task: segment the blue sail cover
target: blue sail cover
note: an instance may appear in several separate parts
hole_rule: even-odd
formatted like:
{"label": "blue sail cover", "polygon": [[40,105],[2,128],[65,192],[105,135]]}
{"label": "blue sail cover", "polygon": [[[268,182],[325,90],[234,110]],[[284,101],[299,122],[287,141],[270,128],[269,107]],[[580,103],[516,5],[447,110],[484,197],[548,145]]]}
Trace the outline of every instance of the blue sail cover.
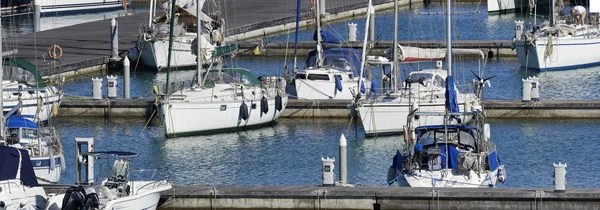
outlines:
{"label": "blue sail cover", "polygon": [[445,99],[445,104],[449,112],[460,112],[459,107],[457,102],[457,98],[455,90],[454,81],[453,76],[448,76],[446,80],[446,88],[445,95],[446,101]]}
{"label": "blue sail cover", "polygon": [[[34,172],[32,163],[30,159],[29,154],[26,150],[19,149],[12,147],[0,146],[0,181],[3,181],[11,179],[16,179],[17,172],[19,167],[19,161],[21,164],[20,179],[25,186],[31,186],[29,187],[39,186],[37,179]],[[19,160],[21,156],[21,161]]]}
{"label": "blue sail cover", "polygon": [[[341,42],[337,37],[327,31],[323,29],[322,28],[321,33],[322,43],[336,44],[340,44]],[[317,41],[317,31],[316,29],[313,35],[313,40],[316,41]]]}
{"label": "blue sail cover", "polygon": [[33,121],[26,119],[20,116],[13,115],[8,118],[7,123],[6,123],[8,128],[29,128],[36,129],[39,127]]}
{"label": "blue sail cover", "polygon": [[[352,48],[327,48],[323,52],[324,65],[328,63],[327,61],[332,60],[343,59],[347,60],[352,67],[355,71],[359,71],[361,66],[362,52],[359,50]],[[315,67],[317,66],[316,62],[317,54],[316,50],[309,52],[308,57],[306,61],[306,67]]]}

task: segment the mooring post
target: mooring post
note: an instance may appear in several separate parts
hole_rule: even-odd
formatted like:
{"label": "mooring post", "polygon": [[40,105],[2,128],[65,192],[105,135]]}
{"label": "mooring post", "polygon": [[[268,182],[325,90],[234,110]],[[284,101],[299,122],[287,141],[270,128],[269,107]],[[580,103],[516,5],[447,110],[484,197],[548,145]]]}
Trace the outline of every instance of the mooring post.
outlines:
{"label": "mooring post", "polygon": [[355,23],[348,23],[348,41],[351,42],[356,42],[357,40],[357,24]]}
{"label": "mooring post", "polygon": [[370,41],[374,41],[375,39],[375,28],[374,30],[375,22],[375,12],[374,9],[370,15],[371,19],[370,17],[369,29],[369,33]]}
{"label": "mooring post", "polygon": [[554,180],[555,192],[565,192],[566,188],[566,169],[567,165],[566,163],[562,164],[560,162],[557,164],[553,163],[554,171]]}
{"label": "mooring post", "polygon": [[327,15],[326,8],[326,0],[318,0],[319,2],[320,10],[320,14],[323,15]]}
{"label": "mooring post", "polygon": [[124,75],[124,98],[130,98],[130,62],[127,55],[124,59],[123,61]]}
{"label": "mooring post", "polygon": [[347,184],[347,141],[344,135],[342,134],[340,138],[339,147],[339,152],[340,158],[339,156],[340,164],[340,183],[343,184]]}
{"label": "mooring post", "polygon": [[93,96],[92,98],[96,100],[102,99],[102,83],[103,79],[101,78],[92,78],[93,86]]}
{"label": "mooring post", "polygon": [[111,59],[118,59],[118,24],[114,17],[113,19],[112,17],[111,24],[110,32],[111,36]]}
{"label": "mooring post", "polygon": [[41,10],[41,6],[40,1],[42,0],[34,0],[34,32],[39,32],[40,30]]}

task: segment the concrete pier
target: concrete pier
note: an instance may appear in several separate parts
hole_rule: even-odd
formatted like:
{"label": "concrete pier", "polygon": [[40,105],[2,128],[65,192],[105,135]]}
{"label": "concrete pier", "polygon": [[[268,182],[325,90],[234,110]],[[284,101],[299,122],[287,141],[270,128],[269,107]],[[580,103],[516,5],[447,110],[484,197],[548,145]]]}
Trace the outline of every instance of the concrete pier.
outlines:
{"label": "concrete pier", "polygon": [[[545,118],[550,119],[579,118],[600,119],[600,100],[584,100],[578,101],[556,100],[545,100],[534,102],[522,102],[519,100],[485,100],[484,105],[488,118]],[[91,116],[106,117],[149,117],[155,109],[154,98],[146,98],[142,99],[109,99],[93,100],[89,99],[63,100],[59,112],[59,116],[78,117],[87,117]],[[350,108],[352,102],[348,100],[302,100],[290,99],[285,109],[280,116],[284,118],[351,118]]]}
{"label": "concrete pier", "polygon": [[557,193],[552,189],[493,188],[477,188],[473,189],[443,188],[434,189],[430,188],[373,187],[369,186],[348,188],[338,187],[299,186],[176,186],[171,190],[162,194],[167,200],[158,209],[312,209],[355,209],[359,210],[382,209],[486,209],[490,210],[519,209],[596,209],[600,203],[600,189],[570,189],[562,193]]}

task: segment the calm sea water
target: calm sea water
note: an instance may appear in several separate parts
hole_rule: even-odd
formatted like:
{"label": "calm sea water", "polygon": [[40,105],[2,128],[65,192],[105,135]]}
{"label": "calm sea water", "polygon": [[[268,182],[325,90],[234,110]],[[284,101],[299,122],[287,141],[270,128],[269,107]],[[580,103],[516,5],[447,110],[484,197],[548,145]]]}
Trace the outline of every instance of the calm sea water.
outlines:
{"label": "calm sea water", "polygon": [[[156,168],[176,184],[231,185],[317,185],[321,183],[321,157],[332,156],[337,158],[339,137],[343,132],[348,140],[348,182],[366,185],[380,185],[385,183],[388,169],[401,137],[365,138],[360,123],[352,122],[348,119],[281,119],[273,126],[255,130],[213,135],[167,139],[162,138],[162,129],[158,121],[151,121],[148,127],[144,127],[148,119],[140,118],[125,119],[77,118],[58,117],[52,122],[62,137],[67,163],[70,167],[60,183],[74,183],[74,137],[94,137],[96,150],[124,150],[138,152],[140,156],[135,164],[136,169],[147,168]],[[500,187],[552,187],[552,162],[567,162],[568,187],[600,187],[592,177],[599,171],[593,166],[599,164],[600,156],[594,143],[599,133],[600,120],[551,120],[531,119],[505,120],[491,119],[490,123],[492,128],[491,133],[508,172],[508,182]],[[541,77],[542,99],[600,99],[599,68],[591,68],[557,72],[527,72],[519,67],[517,58],[501,58],[488,61],[486,65],[485,76],[497,75],[486,90],[486,97],[497,99],[519,99],[521,95],[521,78],[534,75]],[[531,21],[531,17],[516,14],[489,16],[476,4],[462,4],[456,7],[456,11],[469,12],[480,11],[480,13],[455,15],[455,25],[460,29],[453,35],[457,39],[511,39],[516,18]],[[443,15],[424,14],[428,12],[443,11],[443,5],[433,4],[428,7],[419,6],[401,10],[401,39],[412,40],[426,40],[443,39]],[[261,56],[257,57],[241,57],[228,61],[227,65],[251,69],[257,75],[281,75],[286,58]],[[150,90],[151,85],[163,85],[166,80],[166,74],[146,71],[140,68],[132,71],[131,97],[152,97]],[[91,97],[91,77],[106,77],[102,72],[69,79],[63,88],[67,95]],[[33,26],[29,16],[21,16],[17,24],[17,17],[3,18],[3,30],[8,34],[30,33]],[[473,78],[469,70],[477,71],[478,61],[457,57],[455,68],[458,82],[467,83]],[[392,32],[386,27],[393,23],[392,12],[377,15],[377,32],[379,39],[391,40]],[[330,24],[326,27],[334,29],[342,37],[346,37],[346,22],[364,24],[364,18]],[[190,81],[195,71],[174,71],[169,81]],[[58,17],[55,27],[76,23],[81,16]],[[404,76],[410,71],[434,65],[426,63],[402,66]],[[90,14],[89,19],[100,19],[118,14],[114,13]],[[301,34],[301,40],[310,40],[313,30],[303,30]],[[117,71],[108,74],[118,74],[119,97],[122,97],[122,75]],[[280,41],[288,39],[287,35],[269,37],[267,41]],[[137,174],[148,179],[149,174]]]}

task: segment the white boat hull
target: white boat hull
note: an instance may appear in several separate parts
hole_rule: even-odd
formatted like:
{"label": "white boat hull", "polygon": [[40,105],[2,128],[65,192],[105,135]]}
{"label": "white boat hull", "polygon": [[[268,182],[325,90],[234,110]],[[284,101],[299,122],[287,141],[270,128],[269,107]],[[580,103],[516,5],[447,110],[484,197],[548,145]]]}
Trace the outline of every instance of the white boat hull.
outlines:
{"label": "white boat hull", "polygon": [[64,158],[61,154],[61,156],[53,156],[54,162],[55,163],[51,163],[50,157],[46,156],[38,157],[31,157],[31,159],[35,174],[39,184],[56,184],[60,181],[61,173],[64,169]]}
{"label": "white boat hull", "polygon": [[489,0],[487,1],[488,11],[489,13],[498,12],[509,11],[528,7],[529,0]]}
{"label": "white boat hull", "polygon": [[[3,189],[0,193],[0,198],[3,202],[5,206],[1,209],[11,210],[32,209],[42,209],[46,207],[46,193],[42,187],[29,187],[22,184],[21,180],[15,179],[9,179],[11,180],[0,181],[0,188]],[[26,204],[22,206],[21,204]]]}
{"label": "white boat hull", "polygon": [[[168,64],[169,40],[156,40],[154,41],[147,41],[143,42],[143,46],[141,49],[141,57],[142,61],[145,66],[159,70],[167,68]],[[196,35],[190,35],[183,37],[178,37],[173,43],[171,54],[171,68],[186,68],[195,67],[197,64],[197,60],[196,55],[192,54],[192,42],[196,37]],[[203,50],[206,51],[205,60],[211,60],[214,47],[207,42],[206,38],[203,42]]]}
{"label": "white boat hull", "polygon": [[[337,91],[335,81],[316,80],[296,79],[295,82],[295,86],[296,92],[298,99],[329,99],[350,100],[354,99],[353,91],[354,93],[357,91],[358,83],[357,81],[347,81],[341,82],[342,86],[342,91]],[[370,89],[371,84],[368,80],[364,82],[366,90]]]}
{"label": "white boat hull", "polygon": [[398,185],[404,187],[417,187],[440,188],[446,188],[450,187],[455,188],[478,188],[495,187],[497,182],[498,169],[492,172],[483,172],[479,174],[476,171],[460,172],[456,169],[445,171],[446,170],[433,171],[425,170],[408,173],[403,173],[398,180]]}
{"label": "white boat hull", "polygon": [[534,45],[526,45],[524,41],[515,41],[517,53],[521,66],[542,71],[561,70],[587,67],[600,65],[600,51],[597,50],[600,48],[600,37],[596,38],[580,38],[564,37],[558,38],[554,37],[552,41],[551,53],[548,53],[548,39],[544,38],[541,38],[536,41]]}
{"label": "white boat hull", "polygon": [[[63,93],[58,91],[54,92],[49,90],[49,88],[45,88],[48,95],[41,93],[37,90],[34,94],[24,93],[28,91],[23,91],[22,96],[20,100],[22,103],[21,107],[19,111],[24,117],[35,122],[44,122],[51,118],[53,112],[58,113],[58,110],[52,110],[54,109],[58,109],[62,100]],[[3,111],[9,111],[19,103],[18,93],[6,92],[5,91],[3,101]]]}
{"label": "white boat hull", "polygon": [[[403,128],[406,124],[409,112],[409,107],[408,98],[403,102],[392,101],[386,102],[365,103],[360,107],[359,112],[366,136],[399,134],[403,133]],[[432,103],[421,103],[419,106],[419,112],[434,112],[441,113],[445,112],[445,101],[442,99]],[[436,125],[443,124],[444,116],[420,116],[418,120],[414,120],[415,126]],[[471,120],[471,117],[465,116],[460,120],[465,123]],[[464,109],[464,102],[459,100],[458,104],[462,111]]]}
{"label": "white boat hull", "polygon": [[75,13],[87,11],[98,10],[105,10],[123,8],[123,2],[120,0],[40,0],[41,9],[41,13]]}
{"label": "white boat hull", "polygon": [[268,113],[262,113],[260,97],[253,101],[247,100],[243,101],[248,107],[249,115],[247,120],[240,119],[240,112],[241,100],[219,102],[219,101],[208,102],[204,101],[194,102],[188,102],[181,100],[171,100],[161,106],[161,115],[165,130],[168,137],[197,134],[211,133],[229,130],[241,130],[259,126],[275,122],[285,109],[288,100],[288,96],[282,96],[282,111],[275,110],[275,99],[268,99]]}

